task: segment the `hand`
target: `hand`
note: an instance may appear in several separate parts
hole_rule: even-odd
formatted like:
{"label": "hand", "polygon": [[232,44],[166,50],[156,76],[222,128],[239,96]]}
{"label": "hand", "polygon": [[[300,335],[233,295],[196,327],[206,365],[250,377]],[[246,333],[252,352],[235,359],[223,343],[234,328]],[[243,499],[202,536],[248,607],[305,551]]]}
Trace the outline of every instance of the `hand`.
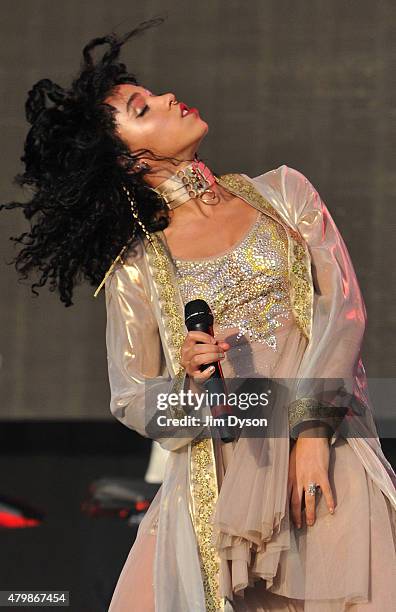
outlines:
{"label": "hand", "polygon": [[333,514],[335,505],[333,495],[329,481],[328,476],[330,449],[329,442],[326,437],[307,437],[308,431],[303,434],[305,435],[300,435],[293,447],[290,454],[289,462],[288,495],[291,499],[291,513],[293,522],[296,527],[300,528],[302,524],[301,508],[304,494],[305,494],[305,508],[306,522],[307,526],[312,526],[315,521],[315,513],[316,499],[317,495],[313,496],[308,493],[308,484],[313,482],[320,486],[330,513]]}
{"label": "hand", "polygon": [[229,350],[230,346],[228,343],[223,341],[217,342],[213,336],[204,332],[196,331],[189,331],[186,336],[181,349],[181,364],[185,369],[188,375],[197,383],[202,383],[212,375],[214,369],[206,368],[202,373],[199,367],[201,365],[210,363],[221,360],[225,357],[224,351]]}

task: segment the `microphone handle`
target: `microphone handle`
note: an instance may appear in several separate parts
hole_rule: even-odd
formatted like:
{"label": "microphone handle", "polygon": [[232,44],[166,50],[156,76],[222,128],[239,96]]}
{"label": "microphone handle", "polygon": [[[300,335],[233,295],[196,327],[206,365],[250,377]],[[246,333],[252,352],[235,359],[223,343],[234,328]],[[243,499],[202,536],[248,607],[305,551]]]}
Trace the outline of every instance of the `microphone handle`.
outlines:
{"label": "microphone handle", "polygon": [[[232,411],[226,402],[225,404],[210,405],[212,416],[223,420],[222,424],[216,426],[219,432],[221,440],[225,443],[233,442],[236,438],[235,427],[227,424],[227,416],[232,415]],[[215,369],[212,375],[204,383],[204,387],[208,392],[210,398],[210,394],[224,394],[227,399],[227,391],[221,365],[219,361],[215,361],[210,364],[202,364],[199,369],[202,371],[212,365]],[[203,331],[214,337],[213,326],[205,327],[203,325],[197,324],[193,331]]]}

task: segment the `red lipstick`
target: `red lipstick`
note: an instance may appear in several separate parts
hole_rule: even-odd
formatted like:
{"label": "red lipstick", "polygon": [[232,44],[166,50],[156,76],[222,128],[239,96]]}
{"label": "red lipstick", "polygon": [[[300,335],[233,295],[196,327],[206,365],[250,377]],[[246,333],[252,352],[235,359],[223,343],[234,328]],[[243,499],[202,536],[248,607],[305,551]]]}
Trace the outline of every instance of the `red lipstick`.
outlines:
{"label": "red lipstick", "polygon": [[[186,117],[187,115],[194,114],[198,115],[199,114],[197,109],[195,108],[190,108],[185,104],[181,102],[179,105],[180,107],[182,117]],[[188,112],[183,112],[186,111]]]}

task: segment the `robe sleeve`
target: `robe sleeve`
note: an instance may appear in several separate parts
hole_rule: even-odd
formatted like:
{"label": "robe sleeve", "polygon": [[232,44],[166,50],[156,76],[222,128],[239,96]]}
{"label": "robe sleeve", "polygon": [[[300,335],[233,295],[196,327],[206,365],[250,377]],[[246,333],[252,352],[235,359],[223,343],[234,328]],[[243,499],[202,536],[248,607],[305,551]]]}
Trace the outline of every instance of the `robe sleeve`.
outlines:
{"label": "robe sleeve", "polygon": [[311,266],[314,288],[312,332],[294,381],[293,400],[289,407],[290,437],[297,438],[298,434],[309,422],[326,424],[335,432],[341,425],[353,395],[354,381],[360,361],[360,354],[367,318],[366,309],[352,262],[345,243],[328,209],[317,191],[306,177],[298,171],[288,168],[284,184],[289,206],[294,208],[298,229],[307,244],[311,257]]}
{"label": "robe sleeve", "polygon": [[165,400],[171,392],[180,396],[180,389],[186,390],[189,380],[183,367],[176,377],[162,376],[163,352],[158,327],[139,267],[130,262],[117,268],[105,282],[107,323],[106,328],[106,340],[109,382],[111,394],[110,411],[123,424],[143,436],[156,440],[166,450],[175,451],[183,447],[201,433],[203,426],[183,427],[176,424],[164,426],[158,417],[178,419],[189,414],[190,406],[179,402],[170,404]]}

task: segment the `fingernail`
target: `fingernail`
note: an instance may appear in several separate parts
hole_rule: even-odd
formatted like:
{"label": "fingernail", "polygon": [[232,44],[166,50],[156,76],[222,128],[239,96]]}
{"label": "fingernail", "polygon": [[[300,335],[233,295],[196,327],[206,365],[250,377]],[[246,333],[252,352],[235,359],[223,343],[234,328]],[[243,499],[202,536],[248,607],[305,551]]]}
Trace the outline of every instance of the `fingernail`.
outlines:
{"label": "fingernail", "polygon": [[330,508],[330,513],[333,514],[334,512],[334,508]]}
{"label": "fingernail", "polygon": [[302,528],[301,527],[301,523],[298,523],[297,526],[298,529]]}
{"label": "fingernail", "polygon": [[214,366],[210,366],[207,371],[209,372],[213,372],[215,369],[215,367]]}

